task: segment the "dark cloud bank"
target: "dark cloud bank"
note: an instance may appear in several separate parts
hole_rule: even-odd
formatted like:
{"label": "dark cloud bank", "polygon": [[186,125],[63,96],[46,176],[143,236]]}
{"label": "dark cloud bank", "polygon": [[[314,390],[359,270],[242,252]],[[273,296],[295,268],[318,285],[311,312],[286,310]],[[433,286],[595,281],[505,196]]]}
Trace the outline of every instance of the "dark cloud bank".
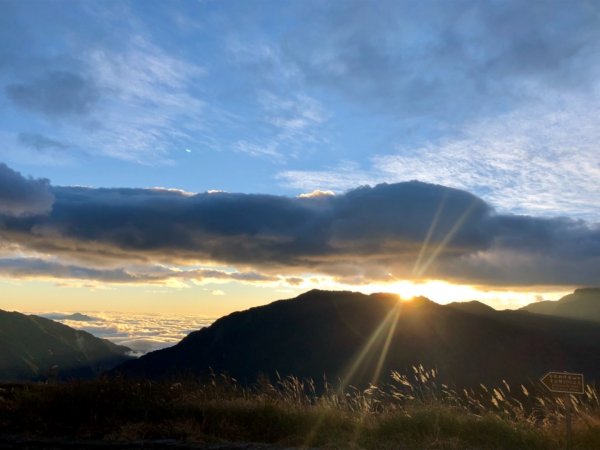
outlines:
{"label": "dark cloud bank", "polygon": [[13,276],[56,272],[61,277],[104,279],[117,282],[158,280],[175,276],[170,270],[138,277],[115,267],[125,264],[141,267],[159,262],[180,263],[202,260],[231,266],[248,271],[229,276],[222,272],[198,271],[198,277],[227,277],[235,279],[266,280],[273,274],[292,276],[307,272],[333,275],[346,282],[360,283],[398,278],[440,278],[463,282],[502,285],[592,285],[600,282],[600,225],[563,218],[543,218],[497,214],[491,206],[468,192],[415,181],[358,188],[338,196],[319,196],[300,198],[253,194],[205,193],[190,196],[179,192],[153,189],[98,189],[75,187],[50,187],[46,180],[27,179],[2,164],[0,170],[0,237],[4,242],[76,262],[72,265],[34,259],[22,260],[4,258],[0,264],[0,270]]}
{"label": "dark cloud bank", "polygon": [[49,181],[44,179],[39,179],[25,178],[19,172],[14,171],[4,164],[0,162],[0,217],[5,216],[24,216],[40,214],[44,214],[50,212],[54,200],[54,196],[50,189]]}

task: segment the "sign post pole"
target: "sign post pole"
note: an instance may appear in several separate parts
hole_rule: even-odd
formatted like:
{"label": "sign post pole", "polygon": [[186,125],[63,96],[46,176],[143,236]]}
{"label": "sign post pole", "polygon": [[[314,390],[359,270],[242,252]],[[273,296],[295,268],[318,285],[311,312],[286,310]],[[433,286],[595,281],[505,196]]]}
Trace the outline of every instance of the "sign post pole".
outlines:
{"label": "sign post pole", "polygon": [[565,394],[565,409],[566,431],[566,446],[567,450],[569,450],[572,446],[572,413],[571,415],[572,405],[571,394]]}
{"label": "sign post pole", "polygon": [[543,385],[551,392],[564,394],[566,431],[566,448],[570,449],[572,445],[572,403],[571,394],[578,394],[580,395],[584,393],[584,379],[583,374],[562,372],[547,372],[540,380]]}

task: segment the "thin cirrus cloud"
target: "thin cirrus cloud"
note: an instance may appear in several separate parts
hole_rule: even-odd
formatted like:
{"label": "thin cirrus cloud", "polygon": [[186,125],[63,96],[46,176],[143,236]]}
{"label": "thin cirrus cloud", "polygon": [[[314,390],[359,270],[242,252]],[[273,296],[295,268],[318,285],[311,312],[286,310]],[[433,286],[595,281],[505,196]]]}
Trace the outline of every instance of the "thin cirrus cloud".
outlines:
{"label": "thin cirrus cloud", "polygon": [[[4,68],[0,83],[13,117],[3,136],[0,132],[0,153],[14,161],[35,163],[35,157],[26,157],[11,148],[40,150],[40,142],[22,141],[21,134],[37,134],[49,142],[69,142],[68,151],[44,158],[44,164],[79,161],[99,156],[146,165],[173,165],[177,158],[176,149],[193,147],[216,151],[228,150],[266,158],[272,162],[280,162],[299,155],[315,142],[323,142],[318,130],[326,118],[321,102],[307,94],[302,86],[289,87],[287,80],[277,86],[250,83],[250,87],[244,89],[246,61],[242,55],[256,56],[254,46],[247,51],[230,43],[230,30],[215,19],[215,24],[199,9],[192,11],[197,20],[215,28],[189,27],[183,25],[176,11],[156,5],[151,6],[165,20],[164,27],[172,27],[171,32],[153,27],[142,19],[136,4],[125,2],[101,8],[95,6],[64,2],[77,13],[54,18],[54,12],[41,3],[35,15],[15,3],[5,4],[5,20],[0,22],[0,39],[10,43],[0,54],[0,66]],[[175,36],[192,31],[198,34],[192,39],[173,43]],[[191,42],[205,42],[190,57]],[[278,69],[270,75],[273,80],[282,78]],[[218,56],[207,60],[204,53]],[[49,15],[57,23],[44,21]],[[222,35],[223,41],[213,39]]]}
{"label": "thin cirrus cloud", "polygon": [[203,101],[190,94],[189,89],[194,80],[203,76],[205,70],[197,65],[182,61],[169,55],[152,43],[141,37],[135,37],[124,51],[117,53],[100,49],[90,53],[85,62],[96,74],[97,82],[108,95],[105,100],[106,110],[102,112],[108,122],[99,127],[88,143],[91,148],[99,149],[109,156],[144,163],[144,159],[150,157],[150,161],[156,162],[167,161],[170,148],[177,142],[181,148],[192,141],[190,133],[194,130],[199,130],[203,121]]}
{"label": "thin cirrus cloud", "polygon": [[254,156],[267,158],[280,164],[289,158],[297,159],[306,154],[310,154],[316,145],[327,142],[324,131],[330,113],[318,99],[307,94],[299,79],[301,75],[295,65],[287,61],[283,52],[275,43],[257,42],[243,42],[238,38],[229,38],[226,43],[227,52],[230,56],[233,64],[248,74],[247,80],[256,102],[257,114],[256,127],[259,131],[251,138],[240,139],[235,144],[236,150]]}
{"label": "thin cirrus cloud", "polygon": [[63,151],[69,148],[68,144],[52,139],[38,133],[31,133],[23,132],[18,134],[18,138],[19,143],[38,152],[43,153],[61,151]]}
{"label": "thin cirrus cloud", "polygon": [[595,118],[600,110],[569,97],[569,102],[561,101],[550,102],[545,108],[525,108],[492,120],[485,120],[465,128],[460,138],[443,140],[409,152],[375,157],[373,167],[386,178],[402,179],[411,176],[424,181],[440,183],[470,190],[478,193],[497,206],[514,212],[550,215],[564,215],[599,220],[600,200],[600,187],[596,181],[600,178],[600,154],[597,145],[600,135]]}
{"label": "thin cirrus cloud", "polygon": [[373,156],[365,166],[349,162],[324,170],[283,170],[276,176],[282,184],[303,190],[328,189],[340,192],[356,185],[412,179],[441,184],[474,192],[503,211],[549,216],[564,215],[596,221],[600,219],[600,187],[596,181],[600,178],[600,153],[596,147],[600,137],[595,118],[599,112],[597,105],[590,105],[591,97],[569,95],[562,98],[547,99],[542,106],[521,108],[497,118],[483,119],[465,126],[458,137],[440,139],[419,147],[410,147],[399,143],[395,152]]}
{"label": "thin cirrus cloud", "polygon": [[[218,278],[253,282],[291,280],[308,273],[327,275],[347,284],[361,284],[375,281],[388,282],[400,279],[442,279],[459,282],[493,285],[593,285],[600,277],[600,226],[596,223],[560,218],[543,218],[499,213],[479,197],[462,190],[414,181],[352,189],[341,195],[290,197],[256,194],[210,193],[187,195],[174,191],[139,189],[100,189],[69,187],[51,187],[55,200],[50,211],[24,217],[4,214],[0,219],[0,234],[5,241],[21,249],[21,254],[51,255],[59,260],[77,261],[77,268],[60,261],[57,266],[34,259],[5,259],[2,270],[10,275],[32,275],[46,271],[57,276],[124,282],[164,282],[175,279]],[[201,262],[237,268],[233,273],[216,270],[197,270],[193,266]],[[35,184],[37,180],[21,178],[23,184]]]}
{"label": "thin cirrus cloud", "polygon": [[251,156],[268,157],[273,161],[280,162],[290,159],[297,159],[317,143],[323,143],[324,139],[320,134],[327,117],[324,109],[320,103],[313,98],[304,95],[298,94],[285,98],[278,97],[271,93],[263,92],[260,96],[260,102],[262,112],[260,122],[268,131],[267,135],[254,138],[255,142],[241,140],[236,143],[236,149]]}
{"label": "thin cirrus cloud", "polygon": [[585,1],[540,3],[473,1],[431,4],[411,1],[384,1],[375,6],[358,1],[347,1],[343,10],[336,5],[322,4],[307,8],[311,25],[288,35],[281,45],[284,60],[302,77],[312,84],[332,89],[348,99],[400,118],[426,117],[430,119],[456,124],[474,117],[496,113],[561,90],[585,91],[594,85],[599,68],[600,32],[598,26],[597,6]]}
{"label": "thin cirrus cloud", "polygon": [[[92,7],[79,7],[80,18],[76,24],[68,16],[58,19],[74,36],[53,33],[52,50],[47,49],[47,36],[39,36],[30,30],[34,27],[35,16],[21,10],[15,4],[7,4],[7,16],[12,18],[0,33],[11,41],[19,40],[28,44],[22,47],[16,43],[0,53],[0,66],[4,67],[3,90],[19,121],[10,124],[20,131],[3,135],[1,151],[12,157],[9,149],[15,146],[35,150],[54,148],[68,136],[69,152],[54,155],[57,162],[77,154],[96,156],[100,155],[143,164],[170,163],[170,149],[191,144],[191,133],[198,133],[203,125],[203,101],[191,93],[192,85],[204,76],[205,71],[200,65],[170,55],[153,41],[134,20],[125,25],[118,21],[119,13],[126,17],[132,13],[116,6],[98,12]],[[119,45],[100,31],[107,23],[112,23],[114,34],[120,36]],[[48,12],[41,5],[40,18]],[[90,27],[81,27],[86,22]]]}
{"label": "thin cirrus cloud", "polygon": [[[344,9],[322,4],[307,12],[311,26],[287,35],[276,49],[266,53],[273,60],[286,63],[272,66],[328,93],[330,98],[346,103],[347,109],[333,108],[333,120],[348,109],[364,118],[356,124],[365,135],[373,128],[372,139],[362,144],[366,149],[321,164],[310,168],[282,168],[276,177],[283,187],[305,190],[329,189],[341,192],[361,184],[391,183],[413,179],[469,190],[504,211],[547,216],[566,215],[598,221],[600,154],[597,150],[600,58],[600,25],[597,5],[585,1],[565,2],[456,2],[435,4],[406,1],[379,2],[376,8],[362,2],[348,1]],[[353,138],[362,134],[347,130],[348,148],[353,148]]]}
{"label": "thin cirrus cloud", "polygon": [[[101,7],[78,2],[59,3],[75,13],[56,16],[53,6],[38,3],[35,13],[16,2],[4,2],[0,22],[0,39],[8,44],[0,51],[1,83],[11,115],[23,115],[0,131],[0,154],[28,164],[52,160],[23,150],[53,149],[52,158],[59,160],[73,154],[98,155],[141,164],[178,164],[176,149],[193,149],[210,161],[218,152],[257,157],[264,173],[271,170],[270,164],[289,165],[280,169],[287,188],[300,184],[291,176],[309,178],[342,160],[356,163],[368,173],[356,183],[337,183],[337,190],[351,188],[362,182],[400,181],[416,178],[470,190],[503,209],[510,190],[491,185],[492,195],[487,196],[480,186],[498,177],[506,185],[515,173],[493,172],[497,164],[487,162],[513,146],[483,150],[488,142],[475,142],[473,161],[464,161],[478,124],[498,122],[514,113],[543,139],[528,143],[531,164],[550,164],[560,151],[591,153],[579,148],[579,132],[556,142],[553,129],[538,126],[537,116],[570,112],[567,120],[595,118],[600,67],[600,32],[598,6],[592,2],[457,1],[453,2],[382,1],[375,5],[349,0],[342,6],[313,2],[270,3],[268,8],[206,2],[170,5],[122,2]],[[449,182],[443,171],[456,161],[457,173],[473,172],[473,180]],[[22,141],[22,132],[41,136],[46,140]],[[454,160],[449,153],[453,143],[462,145]],[[539,180],[526,180],[526,168],[516,174],[531,186]],[[49,142],[70,143],[64,152]],[[584,99],[574,111],[571,98]],[[585,189],[582,203],[592,197]],[[428,173],[418,164],[427,160]],[[211,171],[211,163],[197,169]],[[271,192],[279,188],[272,179]]]}

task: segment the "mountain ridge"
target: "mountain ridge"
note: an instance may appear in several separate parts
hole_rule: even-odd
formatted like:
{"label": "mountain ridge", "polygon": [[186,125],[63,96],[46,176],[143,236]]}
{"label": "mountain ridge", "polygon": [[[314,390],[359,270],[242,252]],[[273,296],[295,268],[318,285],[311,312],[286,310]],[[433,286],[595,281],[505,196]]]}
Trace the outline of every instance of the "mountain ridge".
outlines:
{"label": "mountain ridge", "polygon": [[600,379],[600,363],[595,356],[600,353],[600,325],[518,311],[497,311],[476,305],[477,314],[456,305],[441,305],[423,297],[401,302],[394,294],[373,294],[312,290],[292,299],[279,300],[267,305],[233,313],[218,320],[210,326],[191,333],[175,346],[147,354],[139,359],[126,362],[111,373],[130,377],[173,378],[181,375],[204,376],[211,372],[228,374],[245,383],[251,383],[262,375],[294,375],[303,378],[345,380],[357,385],[364,385],[374,381],[376,373],[389,374],[391,370],[405,371],[418,364],[436,368],[445,379],[462,385],[535,378],[550,370],[568,370],[585,372],[589,378]]}
{"label": "mountain ridge", "polygon": [[77,330],[44,317],[0,310],[0,380],[7,381],[43,380],[49,378],[65,379],[72,378],[91,378],[117,365],[130,359],[128,355],[130,349],[96,337],[85,331]]}
{"label": "mountain ridge", "polygon": [[577,288],[573,293],[565,295],[561,299],[554,301],[544,301],[532,303],[523,307],[520,310],[538,314],[596,322],[600,323],[600,287]]}

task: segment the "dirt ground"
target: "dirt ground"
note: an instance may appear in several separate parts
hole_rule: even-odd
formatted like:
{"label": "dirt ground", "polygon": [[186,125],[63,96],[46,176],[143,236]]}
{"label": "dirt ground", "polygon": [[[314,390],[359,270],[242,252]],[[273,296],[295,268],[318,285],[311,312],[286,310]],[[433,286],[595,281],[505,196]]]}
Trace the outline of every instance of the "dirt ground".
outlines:
{"label": "dirt ground", "polygon": [[150,450],[293,450],[290,448],[254,443],[231,443],[209,444],[194,444],[170,440],[123,442],[89,441],[67,440],[56,439],[32,440],[26,438],[15,436],[4,436],[0,438],[0,450],[118,450],[135,450],[139,449]]}

